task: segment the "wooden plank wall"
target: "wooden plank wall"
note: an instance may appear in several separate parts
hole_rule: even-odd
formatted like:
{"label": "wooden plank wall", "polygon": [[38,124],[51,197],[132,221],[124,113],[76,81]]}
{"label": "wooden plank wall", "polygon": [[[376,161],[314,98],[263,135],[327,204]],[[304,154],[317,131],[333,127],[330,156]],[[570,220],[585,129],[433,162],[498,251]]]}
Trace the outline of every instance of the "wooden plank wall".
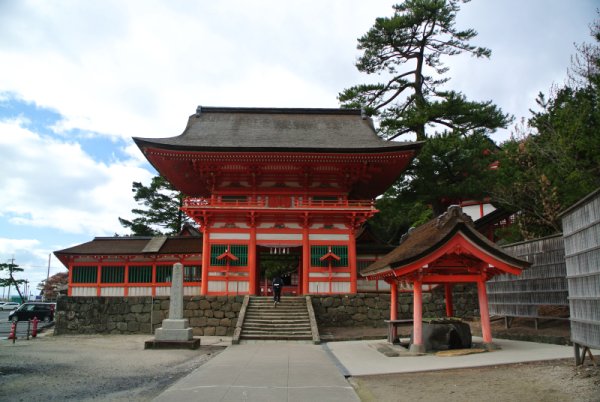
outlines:
{"label": "wooden plank wall", "polygon": [[566,312],[569,303],[563,240],[561,235],[548,237],[509,245],[503,248],[515,256],[532,262],[531,267],[523,271],[520,276],[505,274],[497,276],[487,282],[487,288],[490,314],[510,317],[553,318],[562,311]]}
{"label": "wooden plank wall", "polygon": [[569,294],[571,321],[571,340],[575,343],[592,348],[600,348],[600,189],[585,198],[563,214],[562,219],[566,258],[566,265]]}

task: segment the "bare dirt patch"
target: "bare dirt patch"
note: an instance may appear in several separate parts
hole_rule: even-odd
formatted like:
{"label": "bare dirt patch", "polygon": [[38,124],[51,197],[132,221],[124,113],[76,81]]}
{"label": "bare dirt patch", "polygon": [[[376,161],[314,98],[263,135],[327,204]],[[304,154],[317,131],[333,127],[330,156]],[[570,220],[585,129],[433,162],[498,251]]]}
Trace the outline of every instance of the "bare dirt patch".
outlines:
{"label": "bare dirt patch", "polygon": [[600,368],[591,366],[575,367],[573,360],[550,361],[467,369],[461,369],[414,373],[353,377],[351,381],[362,401],[413,401],[446,402],[482,401],[491,402],[528,402],[532,401],[561,402],[581,402],[600,401]]}
{"label": "bare dirt patch", "polygon": [[[575,367],[575,358],[571,359],[493,366],[480,368],[447,370],[426,372],[353,377],[349,380],[354,386],[362,401],[416,401],[449,402],[479,401],[494,402],[528,402],[532,401],[563,402],[600,402],[600,367],[593,366],[587,357],[585,366]],[[492,325],[493,338],[499,338],[562,344],[570,344],[570,331],[569,322],[564,320],[539,320],[537,330],[533,319],[515,318],[507,329],[504,320],[493,320]],[[334,340],[367,339],[385,339],[387,335],[387,327],[370,328],[350,328],[333,327],[322,330]],[[481,335],[479,321],[469,321],[473,335]],[[400,335],[406,337],[410,335],[412,327],[400,327]],[[600,365],[600,360],[596,355],[596,362]]]}
{"label": "bare dirt patch", "polygon": [[119,401],[146,401],[151,400],[171,384],[198,367],[223,350],[223,346],[202,345],[199,350],[144,350],[144,341],[151,339],[149,335],[129,335],[91,336],[80,335],[76,336],[46,336],[28,341],[19,339],[13,346],[12,341],[0,340],[0,400],[23,401],[98,401],[102,400]]}

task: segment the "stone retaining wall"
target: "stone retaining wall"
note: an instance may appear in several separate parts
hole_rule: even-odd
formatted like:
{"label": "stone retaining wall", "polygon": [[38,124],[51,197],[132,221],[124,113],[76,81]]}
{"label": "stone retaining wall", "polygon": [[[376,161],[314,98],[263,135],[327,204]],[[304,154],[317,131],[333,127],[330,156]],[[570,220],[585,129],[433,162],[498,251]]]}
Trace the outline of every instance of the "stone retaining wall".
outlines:
{"label": "stone retaining wall", "polygon": [[[169,297],[63,297],[58,300],[57,306],[55,334],[152,334],[155,329],[160,327],[163,319],[168,318]],[[207,335],[228,336],[232,335],[235,327],[244,296],[207,296],[205,297],[184,297],[184,318],[188,318],[194,334],[198,336]]]}
{"label": "stone retaining wall", "polygon": [[[65,297],[58,299],[55,334],[152,334],[155,329],[160,327],[163,319],[168,318],[169,298],[165,297]],[[357,326],[367,326],[376,327],[385,325],[384,320],[389,319],[390,294],[362,293],[350,295],[311,296],[315,315],[318,325],[323,327],[332,326],[348,327]],[[244,296],[196,296],[184,298],[184,318],[188,318],[195,336],[209,335],[226,336],[233,335]],[[474,285],[455,285],[453,289],[454,316],[468,318],[479,315],[476,290]],[[423,317],[440,317],[445,315],[444,292],[442,287],[430,293],[423,293]],[[399,293],[398,318],[412,318],[412,293]]]}
{"label": "stone retaining wall", "polygon": [[[343,327],[364,326],[377,327],[385,325],[384,321],[390,318],[390,294],[366,293],[351,295],[311,296],[318,325],[324,327]],[[479,312],[476,285],[453,285],[453,298],[454,316],[464,318],[479,317]],[[445,317],[444,287],[438,287],[430,293],[423,293],[423,318]],[[398,319],[412,318],[413,307],[412,298],[412,293],[399,293],[398,302]]]}

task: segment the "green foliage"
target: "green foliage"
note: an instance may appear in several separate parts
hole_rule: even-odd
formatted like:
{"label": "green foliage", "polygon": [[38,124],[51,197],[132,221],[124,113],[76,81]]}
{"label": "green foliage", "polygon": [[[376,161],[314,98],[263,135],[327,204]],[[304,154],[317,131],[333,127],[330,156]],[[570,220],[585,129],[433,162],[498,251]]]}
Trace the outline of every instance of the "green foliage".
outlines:
{"label": "green foliage", "polygon": [[180,209],[182,205],[184,196],[173,188],[169,182],[161,176],[157,176],[152,179],[150,186],[145,186],[139,182],[133,182],[132,189],[135,201],[146,208],[144,209],[136,208],[132,209],[132,213],[139,216],[130,221],[119,217],[121,225],[131,230],[133,235],[140,236],[154,236],[164,234],[173,235],[179,233],[184,223],[191,221]]}
{"label": "green foliage", "polygon": [[583,70],[578,80],[571,80],[571,84],[554,90],[548,99],[542,94],[538,95],[537,102],[541,110],[533,113],[532,117],[517,134],[503,145],[503,151],[500,155],[500,168],[498,172],[498,179],[493,192],[494,199],[506,207],[519,212],[517,221],[523,238],[528,239],[555,233],[561,230],[559,213],[600,186],[600,109],[600,26],[597,22],[591,29],[596,42],[594,46],[582,46],[577,49],[586,49],[586,53],[574,60],[587,59],[588,65],[597,67]]}
{"label": "green foliage", "polygon": [[356,85],[341,92],[338,97],[344,107],[362,108],[379,123],[379,135],[390,141],[406,134],[416,135],[416,139],[425,142],[422,150],[404,176],[378,203],[381,213],[374,219],[374,228],[383,237],[394,241],[410,227],[445,211],[447,206],[466,198],[481,199],[486,196],[489,189],[489,176],[490,152],[495,152],[495,146],[487,136],[496,129],[507,126],[513,119],[490,102],[469,101],[462,93],[444,88],[449,79],[446,75],[448,69],[443,62],[443,58],[466,53],[478,58],[491,56],[491,50],[470,44],[477,34],[473,29],[459,30],[454,23],[462,0],[408,0],[394,6],[394,14],[390,17],[377,18],[372,28],[358,40],[358,49],[363,51],[356,64],[359,71],[382,78],[382,82]]}
{"label": "green foliage", "polygon": [[18,293],[22,303],[25,301],[20,289],[19,290],[19,285],[26,283],[26,280],[22,279],[15,279],[14,274],[19,272],[23,272],[25,270],[17,265],[18,264],[10,263],[0,263],[0,272],[6,271],[6,277],[0,277],[0,287],[5,287],[14,286]]}
{"label": "green foliage", "polygon": [[337,97],[344,107],[363,108],[368,114],[376,117],[380,123],[380,133],[384,138],[393,139],[408,133],[415,133],[418,140],[426,140],[426,127],[469,134],[478,131],[487,131],[506,126],[511,119],[490,102],[471,102],[458,92],[438,89],[449,80],[444,75],[448,70],[441,57],[469,53],[476,57],[488,57],[492,54],[489,49],[469,44],[477,34],[473,29],[459,30],[455,28],[455,20],[459,7],[457,0],[407,0],[395,6],[393,17],[377,18],[373,27],[358,40],[358,49],[364,51],[355,65],[360,72],[387,77],[387,81],[382,83],[356,85],[341,92]]}
{"label": "green foliage", "polygon": [[413,165],[408,168],[405,175],[398,184],[399,191],[398,195],[407,199],[414,198],[424,204],[430,205],[435,216],[445,212],[449,205],[456,204],[461,200],[476,199],[482,199],[487,196],[490,183],[494,178],[494,171],[489,167],[495,160],[496,145],[485,135],[478,132],[466,137],[453,133],[443,133],[430,138],[424,146]]}
{"label": "green foliage", "polygon": [[380,212],[373,217],[369,222],[374,232],[378,234],[382,239],[386,239],[391,244],[398,244],[401,236],[407,232],[409,228],[418,226],[426,222],[432,218],[432,210],[426,205],[420,202],[399,197],[396,195],[394,189],[392,189],[379,199],[376,204]]}

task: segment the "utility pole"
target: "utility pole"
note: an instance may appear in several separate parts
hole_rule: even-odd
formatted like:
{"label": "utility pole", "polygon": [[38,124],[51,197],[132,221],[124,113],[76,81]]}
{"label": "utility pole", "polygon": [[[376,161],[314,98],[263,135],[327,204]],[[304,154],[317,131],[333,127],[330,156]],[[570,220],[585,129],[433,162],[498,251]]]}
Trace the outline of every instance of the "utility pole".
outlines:
{"label": "utility pole", "polygon": [[46,282],[46,284],[49,278],[50,271],[51,259],[51,253],[49,253],[48,260],[47,277]]}

